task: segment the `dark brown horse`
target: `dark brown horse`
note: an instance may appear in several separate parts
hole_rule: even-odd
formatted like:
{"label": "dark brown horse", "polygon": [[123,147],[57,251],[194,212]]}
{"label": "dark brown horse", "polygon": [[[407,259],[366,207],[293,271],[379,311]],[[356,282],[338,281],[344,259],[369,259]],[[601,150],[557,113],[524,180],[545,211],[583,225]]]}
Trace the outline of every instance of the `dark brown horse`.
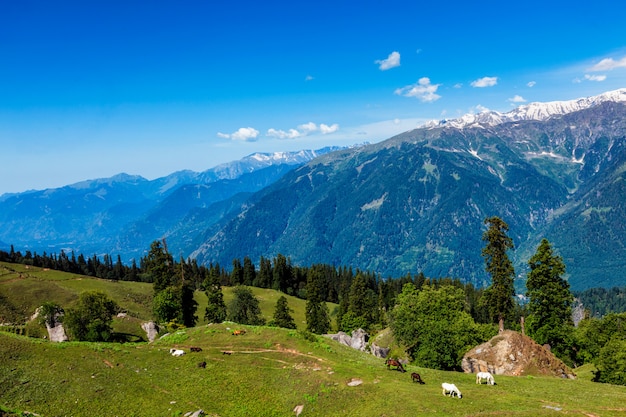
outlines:
{"label": "dark brown horse", "polygon": [[421,384],[425,384],[425,383],[421,378],[421,376],[417,373],[412,373],[411,376],[413,382],[417,382]]}
{"label": "dark brown horse", "polygon": [[396,368],[394,369],[404,373],[406,371],[398,360],[389,358],[385,362],[389,371],[391,368],[389,367],[393,366]]}

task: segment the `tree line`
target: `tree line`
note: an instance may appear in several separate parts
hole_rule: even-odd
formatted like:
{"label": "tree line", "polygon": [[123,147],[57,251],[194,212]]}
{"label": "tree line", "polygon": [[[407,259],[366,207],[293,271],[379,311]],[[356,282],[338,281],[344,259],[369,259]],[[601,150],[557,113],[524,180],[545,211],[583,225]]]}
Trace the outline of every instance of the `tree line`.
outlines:
{"label": "tree line", "polygon": [[[198,320],[194,291],[203,290],[209,300],[203,316],[208,322],[234,321],[245,324],[261,325],[266,324],[260,313],[258,302],[248,287],[253,286],[272,289],[306,299],[306,331],[319,334],[328,333],[333,326],[326,302],[339,304],[334,315],[336,329],[348,332],[359,327],[372,332],[389,326],[397,341],[401,343],[412,361],[421,366],[440,369],[459,369],[462,356],[469,349],[507,328],[521,331],[543,345],[548,345],[555,355],[571,366],[592,362],[597,366],[596,381],[626,384],[626,328],[623,324],[626,314],[613,314],[601,319],[587,317],[575,328],[572,318],[572,305],[574,297],[564,276],[566,268],[562,258],[553,252],[551,243],[546,239],[542,240],[533,256],[528,260],[529,270],[526,281],[527,304],[521,305],[516,302],[514,284],[515,271],[507,253],[515,248],[508,234],[508,225],[498,217],[485,218],[487,229],[482,236],[485,246],[482,251],[486,271],[491,277],[491,286],[481,290],[452,278],[431,279],[421,275],[382,279],[374,273],[321,264],[304,267],[292,265],[289,258],[279,254],[272,260],[261,258],[258,270],[247,256],[242,261],[234,259],[230,273],[217,264],[199,266],[192,260],[175,260],[160,241],[153,242],[147,256],[141,259],[139,266],[126,267],[119,262],[113,264],[109,256],[100,264],[97,259],[62,255],[49,257],[24,256],[23,260],[49,266],[60,265],[64,268],[85,268],[96,273],[106,273],[108,279],[136,277],[139,281],[152,282],[154,290],[153,310],[156,320],[171,327],[192,327]],[[293,324],[286,298],[282,297],[277,304],[271,324],[289,328]],[[234,300],[226,307],[221,289],[224,285],[236,287]],[[9,258],[18,260],[21,255],[12,249]]]}

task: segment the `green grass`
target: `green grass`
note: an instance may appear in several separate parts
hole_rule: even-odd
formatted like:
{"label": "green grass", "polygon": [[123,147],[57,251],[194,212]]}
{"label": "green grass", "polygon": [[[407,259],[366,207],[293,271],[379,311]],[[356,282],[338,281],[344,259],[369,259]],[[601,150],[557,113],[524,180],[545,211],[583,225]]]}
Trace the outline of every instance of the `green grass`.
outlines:
{"label": "green grass", "polygon": [[[22,324],[46,301],[53,301],[65,308],[70,307],[77,301],[80,293],[89,290],[98,290],[106,293],[128,314],[126,318],[114,320],[113,327],[115,332],[125,333],[144,338],[145,334],[141,328],[141,323],[152,319],[152,301],[153,289],[151,284],[135,282],[113,281],[16,264],[0,263],[0,322]],[[283,295],[287,298],[289,307],[293,309],[292,316],[299,330],[305,328],[305,301],[276,291],[251,287],[252,292],[259,299],[262,316],[269,322],[272,318],[278,298]],[[207,324],[204,315],[207,302],[206,295],[201,291],[196,291],[195,298],[199,305],[197,311],[198,325]],[[227,304],[233,298],[232,287],[223,287],[224,299]],[[335,304],[328,303],[329,311],[333,311]]]}
{"label": "green grass", "polygon": [[[588,381],[540,377],[514,377],[496,376],[497,386],[475,385],[474,375],[419,368],[409,365],[407,373],[387,370],[382,359],[339,345],[328,339],[316,336],[311,341],[298,331],[222,323],[218,325],[202,326],[177,332],[152,344],[54,343],[0,332],[0,400],[6,408],[35,412],[43,416],[73,415],[78,416],[175,416],[202,408],[208,415],[231,416],[290,416],[295,405],[304,404],[303,416],[405,416],[428,415],[463,416],[496,415],[527,416],[579,415],[622,416],[626,413],[626,387],[593,383]],[[463,399],[443,397],[440,382],[454,382],[463,393]],[[168,352],[171,347],[186,349],[188,354],[175,359]],[[421,385],[411,382],[410,372],[419,372],[427,384]],[[363,384],[353,388],[346,384],[354,378],[362,379]],[[232,336],[233,328],[248,330],[244,336]],[[189,346],[200,346],[203,352],[189,353]],[[207,364],[205,369],[196,366],[202,360]]]}
{"label": "green grass", "polygon": [[[582,415],[608,417],[626,415],[626,387],[590,383],[591,369],[581,369],[577,380],[542,377],[496,377],[497,386],[476,385],[473,375],[407,366],[408,373],[387,370],[383,360],[338,344],[328,339],[303,333],[305,301],[287,297],[300,331],[224,323],[208,325],[202,321],[196,327],[171,334],[153,343],[55,343],[0,331],[0,414],[19,415],[16,410],[35,412],[42,416],[177,416],[200,409],[213,416],[292,416],[295,405],[305,405],[301,417],[312,416],[532,416]],[[151,286],[147,284],[107,281],[10,264],[0,264],[0,314],[28,316],[44,301],[71,303],[83,290],[98,289],[106,292],[132,315],[115,320],[116,331],[143,335],[138,324],[150,317]],[[266,320],[271,319],[276,301],[281,294],[273,291],[253,288]],[[443,397],[440,382],[454,382],[464,394],[461,400]],[[171,347],[186,349],[187,354],[177,359],[168,354]],[[410,372],[419,372],[426,384],[422,385],[411,382]],[[206,300],[203,293],[198,292],[199,316],[203,315]],[[347,385],[354,377],[364,382],[355,388]],[[232,336],[233,329],[246,329],[245,336]],[[202,353],[189,353],[190,346],[202,347]],[[232,297],[231,289],[224,288],[226,302]],[[202,361],[207,362],[204,370],[196,365]],[[388,340],[390,336],[382,334],[381,341]]]}

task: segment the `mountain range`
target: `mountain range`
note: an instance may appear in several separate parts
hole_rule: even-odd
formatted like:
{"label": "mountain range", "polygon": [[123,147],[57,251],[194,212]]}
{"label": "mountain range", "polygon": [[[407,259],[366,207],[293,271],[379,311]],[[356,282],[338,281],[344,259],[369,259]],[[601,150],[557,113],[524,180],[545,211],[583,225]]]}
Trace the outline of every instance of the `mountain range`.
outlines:
{"label": "mountain range", "polygon": [[626,195],[626,88],[596,96],[572,101],[527,104],[507,113],[484,112],[455,119],[435,121],[376,144],[314,152],[303,152],[301,157],[260,154],[198,174],[185,171],[154,181],[125,175],[81,183],[59,189],[0,196],[0,240],[20,248],[54,251],[71,249],[84,253],[121,253],[124,260],[143,254],[151,241],[165,236],[172,253],[194,257],[201,263],[218,262],[228,268],[234,258],[271,258],[279,253],[290,257],[293,264],[325,263],[375,271],[383,277],[422,273],[432,277],[452,276],[483,287],[489,283],[481,253],[485,218],[497,215],[507,223],[516,248],[509,254],[516,266],[518,289],[523,287],[527,263],[544,236],[565,261],[571,288],[626,286],[626,210],[624,203]]}

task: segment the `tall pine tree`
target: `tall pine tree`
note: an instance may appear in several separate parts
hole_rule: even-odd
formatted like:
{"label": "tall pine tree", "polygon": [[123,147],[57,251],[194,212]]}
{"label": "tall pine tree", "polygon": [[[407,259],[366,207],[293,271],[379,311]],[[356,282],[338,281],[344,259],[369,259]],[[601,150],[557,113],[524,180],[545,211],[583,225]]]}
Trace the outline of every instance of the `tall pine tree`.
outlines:
{"label": "tall pine tree", "polygon": [[313,333],[320,334],[327,333],[330,328],[330,321],[328,309],[323,297],[326,292],[325,287],[326,280],[323,274],[323,270],[320,266],[316,265],[308,269],[306,292],[307,297],[306,306],[306,314],[307,330]]}
{"label": "tall pine tree", "polygon": [[203,284],[208,302],[205,311],[205,318],[208,323],[221,323],[227,318],[227,308],[223,296],[220,279],[220,269],[219,264],[209,266],[209,273]]}
{"label": "tall pine tree", "polygon": [[568,282],[562,278],[566,269],[562,258],[554,254],[550,242],[544,238],[541,242],[536,252],[530,259],[528,263],[530,268],[526,281],[527,293],[529,300],[528,309],[530,314],[527,321],[528,335],[541,344],[549,344],[554,352],[561,357],[571,355],[569,348],[571,344],[571,336],[573,328],[572,316],[572,304],[574,299]]}
{"label": "tall pine tree", "polygon": [[505,233],[509,230],[508,224],[496,216],[485,219],[484,223],[488,225],[488,230],[482,235],[482,240],[488,242],[482,251],[486,266],[486,271],[490,274],[492,281],[483,296],[493,321],[499,323],[500,331],[504,330],[504,322],[511,314],[514,308],[514,278],[515,274],[513,265],[507,255],[507,251],[514,248],[513,240]]}

